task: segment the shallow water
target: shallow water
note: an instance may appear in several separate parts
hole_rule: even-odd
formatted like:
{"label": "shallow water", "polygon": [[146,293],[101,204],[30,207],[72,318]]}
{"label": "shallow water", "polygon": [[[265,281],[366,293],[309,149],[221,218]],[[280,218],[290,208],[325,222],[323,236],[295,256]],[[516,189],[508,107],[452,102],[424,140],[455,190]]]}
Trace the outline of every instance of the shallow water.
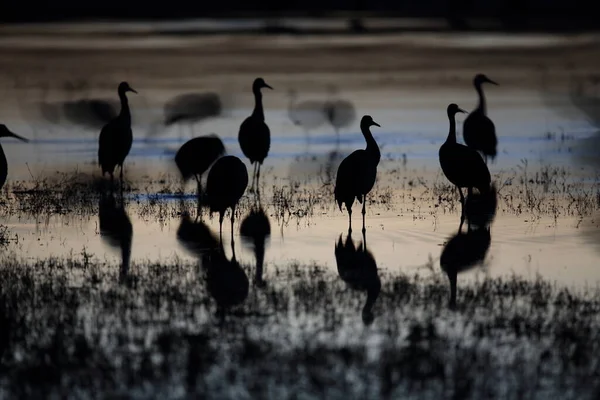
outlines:
{"label": "shallow water", "polygon": [[[45,49],[45,58],[34,55],[44,43],[21,32],[22,37],[0,40],[4,95],[0,102],[3,123],[32,141],[1,140],[9,165],[8,181],[2,191],[4,286],[0,284],[0,296],[9,311],[4,317],[17,334],[1,342],[0,357],[12,375],[0,379],[0,393],[35,394],[35,382],[23,392],[9,385],[21,375],[60,364],[60,373],[47,379],[55,395],[72,385],[91,397],[85,374],[108,395],[185,397],[200,392],[223,398],[312,396],[376,398],[381,394],[439,398],[450,393],[479,399],[491,390],[498,399],[529,393],[531,398],[547,398],[548,392],[575,399],[567,384],[572,378],[591,399],[598,389],[578,380],[597,373],[597,367],[584,355],[596,352],[598,292],[598,200],[596,96],[592,82],[585,93],[574,94],[568,85],[574,63],[581,75],[597,68],[598,43],[594,40],[490,37],[498,44],[486,58],[486,38],[473,38],[461,47],[459,37],[413,36],[374,38],[335,38],[321,43],[312,38],[216,37],[170,38],[177,52],[147,36],[142,53],[127,54],[120,46],[136,48],[134,37],[116,46],[113,38],[89,38],[91,49],[101,41],[103,54],[86,51],[78,40],[72,49]],[[176,93],[215,90],[222,96],[225,114],[194,124],[194,134],[218,133],[229,152],[244,159],[237,142],[238,125],[252,111],[251,80],[260,74],[276,90],[264,93],[266,119],[271,131],[271,148],[263,169],[261,203],[269,226],[247,227],[256,197],[247,191],[236,214],[232,238],[228,215],[223,225],[223,249],[226,260],[208,258],[196,248],[218,243],[218,217],[202,214],[203,226],[184,219],[187,211],[195,221],[194,184],[186,185],[184,196],[172,158],[180,145],[192,136],[190,126],[163,127],[163,105]],[[484,231],[456,238],[460,219],[458,197],[440,173],[437,153],[449,130],[445,109],[451,101],[470,111],[477,103],[470,81],[478,66],[501,85],[485,87],[489,114],[497,126],[500,153],[490,167],[498,193],[496,214],[487,237]],[[75,125],[53,107],[39,106],[92,96],[115,98],[116,83],[125,78],[140,94],[129,96],[133,115],[134,145],[126,161],[123,210],[101,195],[96,159],[98,128]],[[382,152],[377,184],[370,196],[366,219],[366,247],[371,256],[355,252],[362,244],[360,205],[354,206],[351,260],[377,264],[377,280],[357,289],[342,280],[340,246],[347,245],[347,213],[338,211],[324,169],[336,170],[341,157],[364,145],[357,118],[368,113],[382,126],[372,130]],[[329,98],[327,83],[337,84],[340,96],[353,102],[358,117],[337,136],[332,126],[323,125],[306,133],[289,120],[289,89],[299,90],[299,100]],[[233,253],[250,285],[246,299],[226,317],[219,316],[213,293],[204,284],[214,262],[231,268]],[[458,263],[457,313],[447,312],[450,274],[440,266],[443,254]],[[362,310],[374,287],[379,287],[371,316]],[[313,50],[320,55],[307,67],[304,55]],[[65,90],[65,81],[74,86],[83,78],[88,87]],[[531,383],[514,374],[524,365]],[[256,237],[254,242],[242,233],[244,224]],[[428,388],[412,388],[420,380],[432,383]],[[549,360],[548,369],[539,369],[540,359]],[[523,45],[532,41],[540,45],[524,51]],[[492,380],[483,379],[478,372],[483,367]],[[352,61],[367,52],[370,61]],[[338,150],[338,158],[328,162],[331,151]]]}

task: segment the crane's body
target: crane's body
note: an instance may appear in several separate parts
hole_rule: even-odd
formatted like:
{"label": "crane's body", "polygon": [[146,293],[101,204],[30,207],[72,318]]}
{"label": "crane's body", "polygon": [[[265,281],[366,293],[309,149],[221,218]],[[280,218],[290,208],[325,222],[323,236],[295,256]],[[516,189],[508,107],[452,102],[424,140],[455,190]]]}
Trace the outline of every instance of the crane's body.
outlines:
{"label": "crane's body", "polygon": [[363,232],[365,229],[366,195],[371,191],[375,183],[377,174],[377,168],[381,156],[379,148],[370,131],[370,126],[379,126],[370,116],[364,115],[361,121],[361,129],[367,144],[367,148],[357,150],[352,153],[343,160],[338,168],[334,193],[334,197],[341,212],[344,203],[349,215],[349,230],[351,233],[351,222],[352,206],[356,198],[363,206]]}
{"label": "crane's body", "polygon": [[266,88],[273,89],[261,78],[256,78],[253,84],[253,93],[255,100],[255,106],[252,114],[243,121],[238,132],[238,140],[242,151],[245,157],[247,157],[254,166],[253,176],[251,189],[252,191],[256,182],[257,189],[260,176],[260,168],[265,159],[268,155],[270,148],[270,132],[269,128],[265,122],[261,89]]}
{"label": "crane's body", "polygon": [[107,123],[102,129],[99,137],[98,160],[102,170],[102,175],[109,173],[112,182],[114,178],[114,170],[118,165],[120,168],[120,174],[121,186],[123,183],[123,163],[130,151],[133,139],[131,125],[131,116],[128,102],[126,92],[130,91],[136,93],[136,91],[129,87],[128,82],[122,82],[118,88],[118,93],[121,103],[121,110],[118,116]]}

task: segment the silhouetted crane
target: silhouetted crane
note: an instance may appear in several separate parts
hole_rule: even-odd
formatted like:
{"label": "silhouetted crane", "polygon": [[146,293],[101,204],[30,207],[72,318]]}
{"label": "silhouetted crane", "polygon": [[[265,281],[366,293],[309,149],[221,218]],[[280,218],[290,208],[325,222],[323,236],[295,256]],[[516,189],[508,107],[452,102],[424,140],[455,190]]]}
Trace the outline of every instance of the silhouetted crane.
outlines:
{"label": "silhouetted crane", "polygon": [[243,153],[250,161],[254,165],[254,169],[251,188],[253,192],[255,181],[258,190],[258,182],[260,175],[260,167],[267,156],[270,148],[270,130],[264,120],[264,115],[261,89],[264,88],[274,89],[261,78],[256,78],[253,83],[253,92],[255,99],[255,106],[252,114],[244,120],[240,127],[238,135],[238,140]]}
{"label": "silhouetted crane", "polygon": [[233,228],[235,212],[235,208],[246,189],[248,184],[248,174],[245,164],[237,157],[231,155],[227,155],[218,159],[212,167],[209,172],[207,180],[207,191],[206,189],[207,202],[210,208],[210,212],[219,212],[220,234],[222,238],[222,224],[225,212],[227,208],[231,208],[231,235],[233,241]]}
{"label": "silhouetted crane", "polygon": [[242,240],[253,246],[256,260],[256,265],[255,284],[260,287],[264,287],[265,283],[263,279],[263,269],[265,250],[265,241],[269,238],[271,231],[270,222],[262,207],[258,206],[251,209],[251,211],[244,219],[241,223],[240,232]]}
{"label": "silhouetted crane", "polygon": [[310,143],[309,131],[323,125],[327,120],[325,103],[323,101],[313,100],[306,100],[301,102],[297,102],[297,92],[294,90],[290,90],[289,94],[290,98],[288,113],[290,119],[294,125],[299,126],[304,130],[306,138],[306,149],[308,150]]}
{"label": "silhouetted crane", "polygon": [[450,283],[450,300],[449,304],[450,308],[455,308],[456,304],[457,284],[457,275],[472,268],[484,260],[491,243],[491,238],[489,225],[472,229],[471,228],[465,233],[459,229],[458,233],[450,238],[444,247],[441,254],[440,263],[442,270],[446,272]]}
{"label": "silhouetted crane", "polygon": [[86,98],[70,101],[63,102],[63,114],[70,122],[85,128],[97,129],[108,123],[112,120],[117,117],[117,113],[118,105],[116,101],[96,98]]}
{"label": "silhouetted crane", "polygon": [[367,145],[366,149],[360,149],[355,151],[349,155],[343,160],[338,168],[334,192],[335,198],[341,212],[344,203],[349,215],[349,232],[351,232],[351,221],[352,207],[355,198],[363,205],[362,209],[363,221],[363,232],[365,231],[366,197],[375,184],[377,172],[377,167],[381,157],[379,148],[370,131],[370,126],[376,126],[381,127],[368,115],[364,115],[361,120],[360,127],[366,141]]}
{"label": "silhouetted crane", "polygon": [[357,248],[352,239],[349,231],[344,244],[341,234],[335,247],[335,255],[338,273],[341,279],[348,284],[351,289],[361,291],[367,291],[367,298],[361,313],[363,323],[368,326],[373,322],[374,316],[372,311],[381,289],[381,282],[378,273],[376,262],[371,252],[366,249],[366,237],[363,232],[363,243]]}
{"label": "silhouetted crane", "polygon": [[223,106],[219,94],[212,92],[206,92],[204,93],[187,93],[176,96],[167,102],[164,107],[164,125],[169,126],[177,123],[188,122],[191,128],[193,124],[208,118],[217,117],[222,113]]}
{"label": "silhouetted crane", "polygon": [[102,175],[108,172],[111,178],[111,188],[114,177],[114,170],[116,166],[120,166],[120,182],[122,188],[123,182],[123,163],[131,148],[133,139],[131,127],[131,116],[126,92],[130,91],[134,93],[138,93],[125,82],[121,82],[118,87],[118,93],[121,104],[121,110],[118,116],[113,119],[102,128],[99,139],[98,159],[102,169]]}
{"label": "silhouetted crane", "polygon": [[73,99],[73,95],[84,90],[89,88],[88,82],[84,80],[72,81],[65,82],[64,91],[68,93],[69,98],[65,101],[57,102],[56,105],[60,105],[62,109],[62,114],[67,121],[84,128],[95,129],[100,129],[118,115],[119,104],[116,100],[101,98],[85,97],[78,99]]}
{"label": "silhouetted crane", "polygon": [[199,259],[200,259],[209,252],[218,248],[219,246],[219,240],[205,223],[201,221],[192,221],[188,212],[182,212],[181,220],[176,234],[178,240],[186,250]]}
{"label": "silhouetted crane", "polygon": [[[328,121],[334,129],[336,134],[336,144],[339,144],[340,138],[339,133],[340,129],[348,127],[352,125],[356,118],[356,113],[354,105],[350,101],[337,98],[331,98],[324,104],[324,110]],[[332,97],[337,91],[337,89],[331,85],[330,90]]]}
{"label": "silhouetted crane", "polygon": [[[8,172],[8,166],[6,157],[1,145],[0,146],[0,189],[3,187],[6,181]],[[12,137],[28,143],[29,140],[14,133],[9,130],[4,124],[0,124],[0,137]]]}
{"label": "silhouetted crane", "polygon": [[476,150],[456,142],[456,129],[455,116],[457,112],[467,113],[452,102],[447,108],[447,113],[450,125],[448,137],[439,150],[439,161],[443,172],[447,179],[458,188],[461,200],[461,226],[464,221],[465,213],[465,199],[461,188],[467,187],[469,196],[471,196],[473,186],[481,192],[486,192],[490,189],[491,177],[486,164],[481,156]]}
{"label": "silhouetted crane", "polygon": [[482,87],[482,83],[490,83],[495,85],[499,85],[482,74],[477,74],[473,81],[474,85],[479,97],[479,102],[477,107],[468,115],[463,124],[463,137],[467,146],[479,151],[483,154],[485,162],[487,163],[487,157],[495,158],[497,153],[497,139],[494,124],[487,115],[486,106],[486,102]]}
{"label": "silhouetted crane", "polygon": [[217,159],[224,155],[225,151],[224,145],[220,138],[214,134],[197,137],[190,140],[183,144],[177,152],[174,159],[184,181],[185,182],[193,176],[197,180],[198,213],[200,210],[202,191],[201,177]]}
{"label": "silhouetted crane", "polygon": [[119,248],[121,251],[121,258],[122,260],[120,272],[120,282],[123,283],[127,282],[130,260],[132,243],[133,229],[131,222],[122,204],[117,205],[114,197],[112,194],[108,195],[102,195],[99,206],[99,223],[100,235],[110,246]]}
{"label": "silhouetted crane", "polygon": [[222,319],[227,310],[244,302],[248,295],[249,291],[249,280],[245,272],[236,260],[234,242],[231,242],[232,252],[232,256],[231,261],[227,259],[224,253],[222,241],[220,247],[206,254],[202,259],[203,267],[207,268],[207,274],[206,278],[208,291],[215,301],[217,305],[217,313]]}

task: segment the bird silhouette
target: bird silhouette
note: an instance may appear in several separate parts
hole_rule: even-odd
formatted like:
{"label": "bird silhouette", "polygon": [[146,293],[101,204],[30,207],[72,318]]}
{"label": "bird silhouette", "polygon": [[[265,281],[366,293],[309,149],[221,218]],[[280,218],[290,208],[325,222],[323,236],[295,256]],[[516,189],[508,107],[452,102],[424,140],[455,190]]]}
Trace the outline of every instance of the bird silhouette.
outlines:
{"label": "bird silhouette", "polygon": [[222,114],[223,108],[222,102],[219,94],[212,92],[206,92],[202,93],[187,93],[178,95],[168,101],[164,107],[164,126],[170,126],[177,123],[186,122],[190,124],[190,128],[193,133],[193,124],[209,118],[217,117]]}
{"label": "bird silhouette", "polygon": [[238,140],[243,153],[250,161],[254,165],[254,169],[251,188],[250,191],[254,191],[255,181],[258,192],[258,183],[260,176],[260,168],[270,149],[270,132],[269,128],[265,122],[261,89],[264,88],[274,89],[266,83],[262,78],[256,78],[253,83],[253,92],[255,99],[255,106],[252,114],[244,120],[240,127],[238,135]]}
{"label": "bird silhouette", "polygon": [[231,236],[233,241],[233,228],[235,212],[235,208],[246,189],[248,184],[248,173],[245,165],[237,156],[227,155],[217,160],[210,170],[208,175],[206,192],[207,202],[211,212],[219,212],[220,234],[222,238],[222,224],[225,212],[227,208],[231,208]]}
{"label": "bird silhouette", "polygon": [[467,232],[463,232],[459,229],[458,233],[449,238],[441,253],[440,262],[441,268],[448,276],[451,288],[449,305],[452,309],[456,307],[457,284],[457,275],[474,267],[484,260],[491,243],[491,238],[489,225],[480,227],[469,228]]}
{"label": "bird silhouette", "polygon": [[130,219],[127,214],[122,203],[118,205],[112,193],[108,195],[103,194],[100,200],[99,207],[99,226],[101,238],[110,246],[120,249],[122,261],[120,271],[120,282],[125,283],[128,279],[128,274],[130,262],[132,244],[133,228]]}
{"label": "bird silhouette", "polygon": [[450,125],[448,137],[439,150],[439,161],[443,172],[447,179],[458,188],[460,194],[461,204],[461,226],[464,221],[465,211],[465,199],[461,188],[466,187],[470,196],[472,192],[472,188],[477,188],[481,193],[486,192],[490,189],[491,177],[486,164],[481,156],[476,150],[456,142],[456,130],[455,115],[460,112],[467,113],[452,102],[447,108],[447,113]]}
{"label": "bird silhouette", "polygon": [[288,115],[293,124],[300,127],[304,130],[306,139],[306,151],[308,151],[310,144],[310,131],[321,126],[327,122],[326,107],[324,101],[312,100],[307,100],[300,102],[297,101],[297,94],[296,90],[290,90],[289,93],[290,101],[288,109]]}
{"label": "bird silhouette", "polygon": [[192,221],[188,212],[183,212],[181,218],[180,224],[176,234],[178,242],[190,253],[199,259],[202,259],[207,253],[216,249],[219,247],[219,240],[205,223],[201,221]]}
{"label": "bird silhouette", "polygon": [[376,126],[381,127],[368,115],[364,115],[361,120],[360,127],[366,141],[367,145],[366,149],[360,149],[355,151],[342,160],[338,168],[334,192],[335,199],[341,212],[342,210],[342,204],[345,204],[349,217],[349,232],[351,232],[351,221],[352,207],[355,198],[363,205],[362,209],[363,221],[363,231],[365,231],[366,197],[373,187],[376,181],[377,169],[380,159],[380,151],[378,146],[370,131],[370,126]]}
{"label": "bird silhouette", "polygon": [[487,157],[495,158],[497,153],[497,138],[494,124],[487,115],[486,102],[482,86],[483,83],[490,83],[495,85],[499,85],[483,74],[477,74],[474,78],[473,83],[478,94],[479,98],[478,106],[468,115],[463,124],[463,137],[466,145],[482,153],[487,164]]}
{"label": "bird silhouette", "polygon": [[265,242],[270,237],[271,229],[269,220],[262,207],[258,206],[252,208],[250,212],[241,223],[240,232],[242,239],[247,245],[253,246],[256,260],[256,265],[255,284],[260,287],[266,286],[263,277],[263,268],[265,252]]}
{"label": "bird silhouette", "polygon": [[201,177],[217,159],[225,154],[225,146],[219,137],[213,133],[209,135],[197,137],[189,140],[180,147],[176,154],[174,159],[184,182],[188,180],[193,176],[197,180],[198,214],[200,214],[200,208],[202,192],[202,188]]}
{"label": "bird silhouette", "polygon": [[[6,181],[8,173],[8,167],[7,160],[5,154],[1,145],[0,146],[0,189],[3,187]],[[20,140],[26,142],[30,141],[29,140],[16,134],[8,129],[5,124],[0,124],[0,137],[12,137]]]}
{"label": "bird silhouette", "polygon": [[116,166],[120,166],[120,179],[121,189],[123,186],[123,163],[131,148],[133,139],[131,127],[131,116],[126,92],[138,93],[125,82],[121,82],[118,87],[118,93],[121,104],[121,110],[119,115],[106,124],[101,130],[99,140],[98,159],[102,169],[102,175],[108,172],[111,178],[111,188],[114,178],[114,170]]}
{"label": "bird silhouette", "polygon": [[351,237],[351,232],[348,232],[345,242],[342,239],[341,234],[335,246],[335,255],[338,273],[341,279],[348,284],[349,287],[354,290],[367,292],[367,298],[362,310],[362,320],[365,325],[370,325],[374,319],[373,308],[380,292],[381,288],[381,282],[378,273],[376,262],[371,252],[366,249],[366,236],[363,232],[363,242],[357,247]]}
{"label": "bird silhouette", "polygon": [[465,205],[465,213],[468,225],[466,233],[462,231],[462,220],[456,235],[450,237],[443,249],[440,259],[440,265],[447,275],[451,285],[449,307],[456,308],[457,275],[474,267],[483,262],[491,243],[490,227],[495,217],[497,204],[497,190],[493,183],[489,191],[482,193],[472,193],[467,197]]}
{"label": "bird silhouette", "polygon": [[86,80],[72,81],[65,82],[64,89],[68,96],[67,100],[58,103],[62,108],[62,114],[67,122],[83,128],[92,129],[99,129],[118,116],[119,104],[116,100],[103,98],[96,98],[85,95],[77,100],[73,97],[84,90],[90,90],[90,85]]}
{"label": "bird silhouette", "polygon": [[118,108],[118,103],[112,100],[96,98],[82,98],[84,99],[70,100],[66,101],[62,104],[64,117],[71,123],[85,128],[96,129],[100,128],[118,116],[117,112]]}
{"label": "bird silhouette", "polygon": [[225,313],[231,308],[244,302],[248,295],[249,291],[249,280],[245,272],[236,259],[234,241],[231,242],[232,252],[232,256],[231,261],[227,259],[224,253],[223,246],[221,240],[219,248],[213,250],[203,255],[202,262],[204,268],[206,268],[206,279],[208,292],[215,301],[217,305],[217,315],[224,317]]}
{"label": "bird silhouette", "polygon": [[356,113],[354,105],[350,101],[334,97],[337,93],[337,88],[334,86],[330,86],[330,99],[325,102],[324,109],[327,120],[334,129],[336,136],[336,144],[339,145],[340,138],[339,131],[344,128],[352,126],[356,118]]}

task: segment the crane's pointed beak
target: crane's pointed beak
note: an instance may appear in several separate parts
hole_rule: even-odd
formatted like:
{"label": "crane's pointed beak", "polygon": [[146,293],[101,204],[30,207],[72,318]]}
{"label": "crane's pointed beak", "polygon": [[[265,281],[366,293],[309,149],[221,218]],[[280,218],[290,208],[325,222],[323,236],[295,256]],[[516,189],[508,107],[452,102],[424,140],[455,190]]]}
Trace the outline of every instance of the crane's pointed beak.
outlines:
{"label": "crane's pointed beak", "polygon": [[492,84],[495,85],[499,85],[498,83],[490,79],[488,79],[487,82]]}
{"label": "crane's pointed beak", "polygon": [[29,142],[29,140],[23,137],[16,134],[15,133],[8,130],[7,130],[8,132],[1,136],[9,137],[13,137],[20,140],[25,142]]}
{"label": "crane's pointed beak", "polygon": [[136,94],[138,94],[138,92],[132,88],[129,88],[128,91],[130,91]]}
{"label": "crane's pointed beak", "polygon": [[457,111],[463,113],[468,114],[468,112],[463,109],[459,108],[457,108]]}
{"label": "crane's pointed beak", "polygon": [[264,83],[264,87],[269,88],[269,89],[274,90],[271,86],[266,83]]}
{"label": "crane's pointed beak", "polygon": [[379,124],[373,121],[372,120],[372,125],[379,127],[381,127]]}

